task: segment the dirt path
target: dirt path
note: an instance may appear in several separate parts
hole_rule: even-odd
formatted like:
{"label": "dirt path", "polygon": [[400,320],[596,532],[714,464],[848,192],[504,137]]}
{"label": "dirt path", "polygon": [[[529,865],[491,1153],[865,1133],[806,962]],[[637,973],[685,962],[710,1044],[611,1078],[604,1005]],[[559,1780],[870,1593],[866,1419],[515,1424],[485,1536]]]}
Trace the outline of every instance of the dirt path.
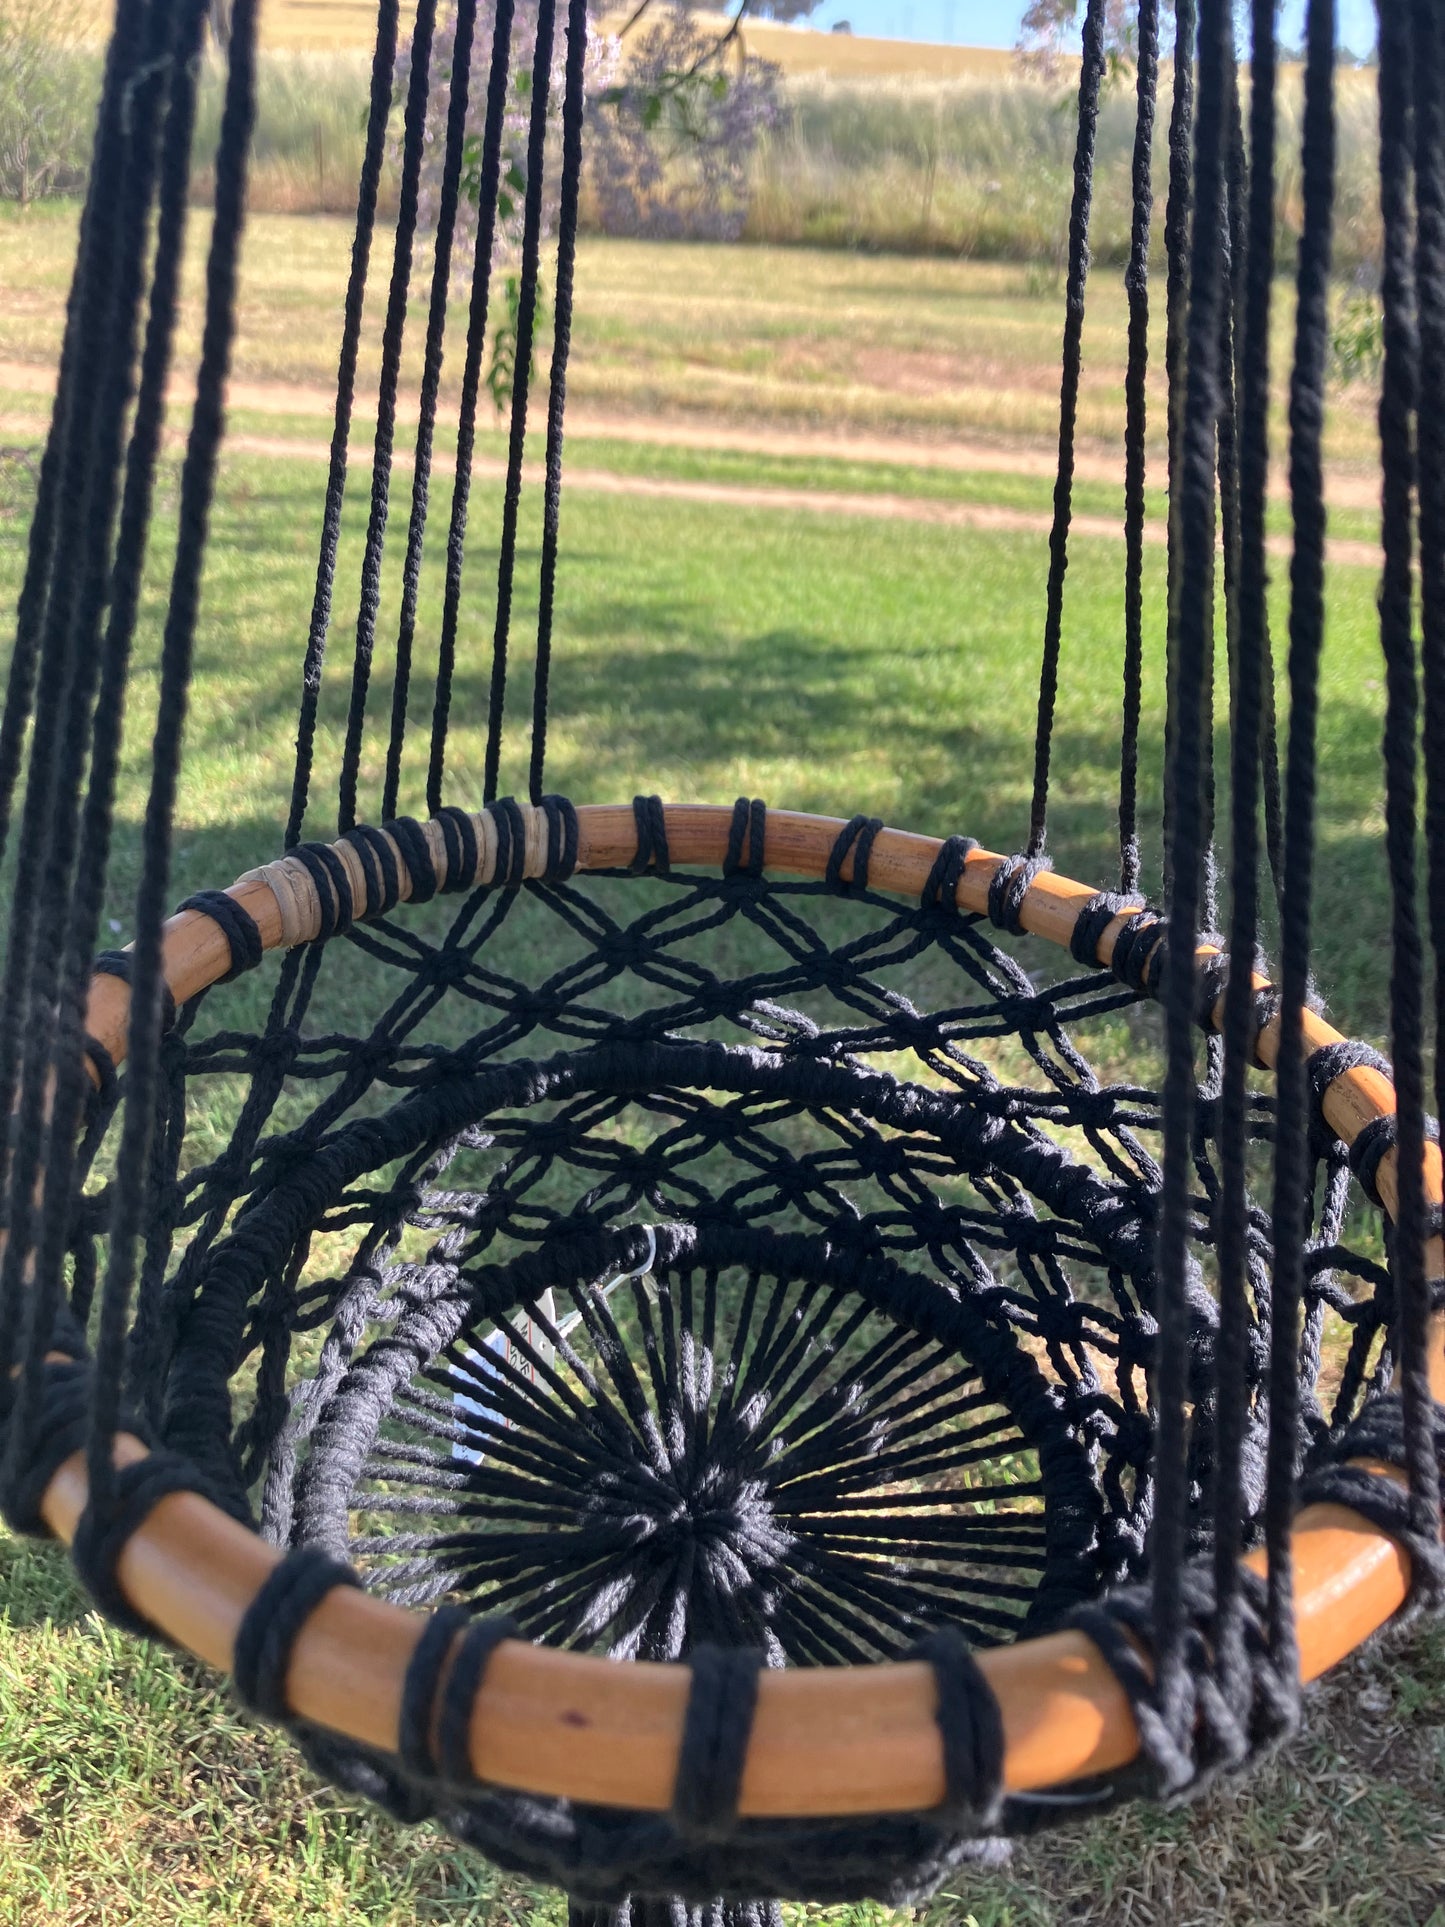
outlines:
{"label": "dirt path", "polygon": [[[722,425],[568,413],[568,444],[604,439],[646,445],[820,458],[1051,479],[1055,462],[1044,451],[987,445],[910,443],[901,439],[749,430]],[[585,467],[573,458],[566,472],[568,490],[649,499],[667,499],[777,511],[912,522],[992,532],[1048,535],[1048,515],[997,505],[934,501],[906,495],[636,476]],[[229,385],[232,409],[282,416],[328,416],[335,399],[318,387],[237,380]],[[226,438],[229,449],[266,458],[328,460],[328,442],[236,432]],[[0,389],[37,394],[53,393],[53,371],[42,366],[0,360]],[[1379,550],[1369,542],[1332,538],[1327,549],[1331,562],[1377,567]],[[1078,537],[1120,540],[1121,524],[1111,517],[1075,513],[1071,527]],[[1119,466],[1107,456],[1080,453],[1074,468],[1080,479],[1119,481]],[[1330,499],[1338,505],[1359,506],[1368,478],[1335,477]],[[502,463],[479,457],[473,473],[491,480],[502,477]],[[15,432],[34,425],[32,418],[0,415],[0,432]],[[183,408],[191,398],[189,383],[172,383],[171,404]],[[1145,543],[1160,547],[1167,537],[1162,523],[1146,524]],[[1290,543],[1276,536],[1266,544],[1271,555],[1288,557]],[[435,474],[452,474],[452,458],[438,453],[432,462]],[[394,468],[410,469],[410,456],[398,450]]]}

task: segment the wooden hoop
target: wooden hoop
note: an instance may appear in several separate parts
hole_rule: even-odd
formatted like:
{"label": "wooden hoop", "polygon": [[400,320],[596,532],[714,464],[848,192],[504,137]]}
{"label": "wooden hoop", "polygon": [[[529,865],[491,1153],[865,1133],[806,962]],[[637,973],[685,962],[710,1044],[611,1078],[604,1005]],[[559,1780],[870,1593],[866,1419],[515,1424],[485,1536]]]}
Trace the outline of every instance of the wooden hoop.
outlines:
{"label": "wooden hoop", "polygon": [[[478,1779],[511,1789],[656,1812],[670,1807],[689,1685],[686,1666],[611,1661],[507,1641],[496,1650],[471,1716],[470,1759]],[[912,1662],[763,1673],[738,1809],[744,1817],[814,1817],[931,1809],[944,1797],[944,1775],[931,1668]],[[1119,1769],[1138,1756],[1139,1737],[1126,1696],[1091,1641],[1067,1631],[978,1656],[1003,1713],[1006,1788],[1024,1793]],[[117,1576],[132,1606],[177,1644],[228,1672],[241,1617],[282,1555],[194,1493],[163,1498],[121,1554]],[[374,1748],[395,1751],[403,1678],[425,1620],[368,1594],[341,1588],[322,1601],[297,1640],[286,1684],[295,1715]],[[1348,1508],[1314,1504],[1297,1515],[1292,1534],[1301,1679],[1317,1678],[1374,1633],[1406,1600],[1411,1574],[1406,1551]],[[255,920],[266,950],[318,936],[322,909],[305,866],[284,858],[239,880],[227,893]],[[216,982],[231,968],[230,948],[219,925],[199,911],[183,911],[165,925],[165,979],[178,1003]],[[814,878],[824,875],[842,820],[771,810],[766,817],[767,869]],[[939,840],[884,828],[870,850],[870,887],[917,899],[941,848]],[[1393,1086],[1378,1071],[1346,1070],[1324,1091],[1323,1114],[1344,1143],[1395,1108]],[[636,819],[630,806],[579,807],[578,871],[624,868],[637,857]],[[1045,871],[1029,883],[1019,919],[1024,930],[1066,947],[1092,889]],[[716,806],[667,806],[669,855],[676,864],[717,867],[723,860],[734,813]],[[99,974],[90,987],[89,1031],[118,1064],[125,1055],[130,993],[123,979]],[[74,1455],[53,1478],[41,1506],[49,1527],[69,1544],[88,1498],[84,1454]],[[956,892],[960,910],[986,912],[990,882],[1007,859],[977,849],[966,857]],[[544,812],[524,807],[527,876],[543,874],[547,842]],[[498,849],[493,818],[477,815],[477,882],[493,877]],[[1431,1390],[1445,1401],[1445,1316],[1432,1319]],[[1398,1210],[1398,1156],[1393,1147],[1382,1159],[1375,1182],[1389,1213]],[[1425,1147],[1426,1200],[1438,1208],[1443,1197],[1440,1147]],[[1343,1041],[1318,1015],[1304,1012],[1306,1050]],[[422,826],[439,880],[447,875],[447,847],[438,822]],[[1258,1057],[1273,1067],[1280,1039],[1277,1016],[1259,1033]],[[1098,939],[1098,961],[1107,966],[1126,917],[1115,918]],[[1426,1246],[1429,1277],[1445,1277],[1445,1248],[1437,1235]],[[145,1456],[138,1439],[118,1438],[118,1463]],[[405,861],[393,838],[403,902],[412,892]],[[1262,1573],[1261,1553],[1245,1562]]]}

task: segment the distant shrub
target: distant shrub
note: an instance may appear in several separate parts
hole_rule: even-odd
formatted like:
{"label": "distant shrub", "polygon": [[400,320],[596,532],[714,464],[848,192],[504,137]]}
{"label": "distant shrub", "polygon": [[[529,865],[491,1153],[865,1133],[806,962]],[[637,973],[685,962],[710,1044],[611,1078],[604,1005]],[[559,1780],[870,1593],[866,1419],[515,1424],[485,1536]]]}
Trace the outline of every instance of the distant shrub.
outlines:
{"label": "distant shrub", "polygon": [[1348,384],[1356,380],[1374,381],[1380,375],[1384,360],[1384,312],[1379,296],[1358,287],[1339,304],[1331,331],[1331,353],[1334,373],[1341,382]]}
{"label": "distant shrub", "polygon": [[[1077,77],[1061,62],[1050,70],[1020,68],[1007,78],[984,74],[951,77],[791,77],[781,95],[781,117],[757,148],[745,236],[757,241],[952,253],[974,258],[1060,265],[1065,259],[1072,178]],[[1377,102],[1371,74],[1341,67],[1337,90],[1337,191],[1334,250],[1337,269],[1348,274],[1379,261]],[[1119,81],[1106,90],[1099,117],[1090,246],[1097,265],[1122,264],[1129,246],[1135,104],[1133,86]],[[1302,87],[1296,71],[1281,83],[1278,142],[1277,244],[1280,269],[1292,267],[1303,214],[1299,160]],[[1169,109],[1166,67],[1155,148],[1156,246],[1161,235],[1167,161],[1163,137]]]}
{"label": "distant shrub", "polygon": [[[625,43],[593,23],[589,36],[587,70],[586,194],[588,224],[610,234],[737,239],[747,218],[756,143],[778,116],[778,70],[747,53],[739,39],[720,33],[714,21],[699,22],[682,0],[653,0]],[[498,252],[515,256],[521,239],[536,36],[535,0],[521,0],[514,14],[498,205]],[[469,261],[475,240],[485,106],[495,24],[494,0],[480,0],[470,67],[467,138],[454,252],[459,265]],[[422,166],[420,217],[424,229],[435,227],[444,163],[456,30],[455,6],[447,4],[437,22],[431,53],[432,86]],[[566,48],[559,26],[551,63],[551,121],[543,213],[546,228],[553,226],[558,188],[558,124]],[[402,109],[411,75],[412,48],[408,45],[398,58],[391,154],[393,173],[399,169],[403,136]]]}
{"label": "distant shrub", "polygon": [[649,15],[628,45],[617,81],[595,93],[589,107],[590,133],[587,167],[590,211],[594,224],[607,234],[736,241],[744,230],[751,203],[759,143],[776,124],[782,112],[781,73],[775,65],[746,53],[741,42],[720,37],[715,24],[700,25],[684,7],[668,5]]}
{"label": "distant shrub", "polygon": [[[1075,80],[1065,70],[932,77],[783,77],[764,62],[739,59],[739,43],[719,47],[711,18],[656,0],[620,54],[617,39],[597,32],[589,71],[583,218],[592,231],[946,253],[1022,263],[1057,276],[1065,259],[1075,121]],[[84,182],[102,57],[73,36],[74,6],[88,23],[91,0],[0,0],[0,199],[78,193]],[[354,210],[369,91],[370,55],[361,52],[261,55],[250,189],[256,210],[349,214]],[[1338,75],[1334,262],[1341,276],[1377,273],[1380,247],[1376,89],[1371,74],[1342,66]],[[1091,241],[1096,265],[1113,268],[1123,261],[1129,242],[1133,88],[1122,79],[1108,87],[1101,107]],[[518,5],[503,156],[502,253],[514,256],[522,218],[535,0]],[[1287,69],[1281,80],[1277,173],[1278,266],[1290,270],[1302,221],[1300,74]],[[471,105],[457,265],[469,261],[495,0],[479,0]],[[423,169],[423,225],[435,222],[456,14],[443,0],[433,51],[433,102]],[[213,54],[203,68],[196,141],[195,194],[208,199],[225,72]],[[394,209],[408,47],[399,60],[382,210]],[[1155,148],[1156,246],[1162,221],[1165,159],[1162,136]],[[549,193],[555,197],[559,141],[554,113],[548,156]],[[559,101],[566,37],[559,31],[553,69],[554,102]],[[1158,127],[1168,125],[1167,61]]]}
{"label": "distant shrub", "polygon": [[[514,10],[502,140],[497,232],[499,252],[515,254],[521,245],[537,21],[535,0],[521,0]],[[469,265],[475,247],[483,137],[496,19],[495,0],[479,0],[469,67],[466,142],[463,155],[462,193],[454,234],[453,259],[458,268]],[[421,174],[419,218],[423,231],[435,230],[443,176],[457,25],[455,3],[440,8],[430,55],[430,89]],[[544,224],[550,228],[556,200],[557,149],[566,37],[559,17],[549,70],[550,148],[544,184]],[[412,74],[413,46],[409,40],[399,52],[395,77],[391,161],[394,177],[400,174],[404,128],[404,108]]]}
{"label": "distant shrub", "polygon": [[25,205],[44,196],[76,193],[83,188],[87,172],[101,65],[99,54],[83,42],[89,12],[75,0],[0,0],[0,197]]}
{"label": "distant shrub", "polygon": [[[250,164],[252,206],[268,212],[354,213],[363,153],[371,61],[365,52],[260,54],[257,64],[257,103]],[[209,199],[212,189],[211,162],[218,138],[225,83],[223,60],[211,54],[205,59],[199,92],[194,150],[196,198]]]}

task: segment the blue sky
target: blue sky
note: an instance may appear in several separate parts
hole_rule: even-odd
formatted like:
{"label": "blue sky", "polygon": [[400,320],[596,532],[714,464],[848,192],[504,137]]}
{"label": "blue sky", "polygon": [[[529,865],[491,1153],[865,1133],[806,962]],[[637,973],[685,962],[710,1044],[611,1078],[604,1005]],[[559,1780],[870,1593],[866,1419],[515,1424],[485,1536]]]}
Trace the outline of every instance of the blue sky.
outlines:
{"label": "blue sky", "polygon": [[[812,20],[826,26],[838,20],[848,20],[855,32],[888,37],[984,46],[1010,47],[1016,42],[1019,20],[1028,0],[824,0]],[[1376,18],[1375,0],[1337,0],[1342,44],[1364,53],[1373,44]],[[1304,0],[1285,0],[1281,34],[1296,41],[1300,38]]]}

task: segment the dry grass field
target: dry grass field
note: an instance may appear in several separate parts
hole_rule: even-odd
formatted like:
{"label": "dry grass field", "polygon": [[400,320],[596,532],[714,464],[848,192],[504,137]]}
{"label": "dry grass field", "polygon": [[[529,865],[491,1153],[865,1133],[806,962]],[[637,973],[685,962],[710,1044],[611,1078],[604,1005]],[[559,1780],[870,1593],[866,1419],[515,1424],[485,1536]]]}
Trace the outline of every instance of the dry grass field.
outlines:
{"label": "dry grass field", "polygon": [[[747,25],[743,42],[749,50],[781,67],[785,74],[857,79],[921,76],[937,79],[1006,76],[1013,61],[1008,50],[982,49],[825,32],[805,26],[793,27],[761,21]],[[265,51],[330,52],[368,49],[374,37],[376,10],[372,0],[260,0],[260,42]],[[93,0],[97,37],[108,31],[111,8],[107,0]],[[603,16],[604,29],[616,30],[631,9]],[[415,0],[402,0],[402,32],[415,9]]]}
{"label": "dry grass field", "polygon": [[[748,24],[742,38],[747,49],[780,66],[787,75],[823,75],[840,78],[877,78],[911,75],[945,78],[1006,75],[1013,59],[1007,50],[979,49],[831,33],[761,21]],[[376,10],[364,0],[261,0],[261,43],[270,49],[325,50],[370,46]],[[628,17],[626,11],[604,16],[603,29],[614,30]]]}

